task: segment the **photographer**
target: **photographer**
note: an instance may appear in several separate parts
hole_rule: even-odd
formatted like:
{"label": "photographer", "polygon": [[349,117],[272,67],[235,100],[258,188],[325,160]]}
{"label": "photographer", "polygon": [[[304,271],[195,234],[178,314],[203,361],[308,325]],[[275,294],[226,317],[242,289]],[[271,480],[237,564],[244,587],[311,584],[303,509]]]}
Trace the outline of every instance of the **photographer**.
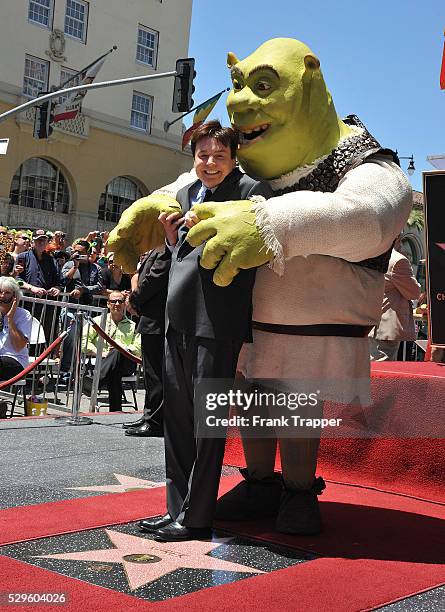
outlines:
{"label": "photographer", "polygon": [[109,253],[108,258],[108,267],[101,270],[101,273],[103,285],[102,294],[108,296],[115,290],[123,292],[126,299],[129,295],[131,290],[131,276],[123,272],[122,266],[118,265],[114,263],[114,253]]}
{"label": "photographer", "polygon": [[102,281],[99,266],[89,260],[89,255],[91,248],[90,244],[84,240],[79,240],[73,246],[73,252],[70,260],[64,266],[62,270],[62,276],[66,285],[66,291],[70,293],[70,297],[82,304],[91,305],[93,294],[100,294],[102,289]]}
{"label": "photographer", "polygon": [[[66,290],[69,294],[69,302],[75,302],[89,306],[92,302],[94,294],[100,294],[102,290],[102,281],[99,266],[89,260],[90,245],[86,240],[80,239],[73,246],[73,252],[70,260],[64,266],[62,270],[62,276],[65,282]],[[64,341],[62,358],[60,366],[62,382],[66,382],[69,378],[69,373],[71,369],[73,352],[75,328],[71,326],[68,334]],[[64,316],[64,327],[68,328],[69,324],[73,318],[74,314],[74,310],[66,309]]]}
{"label": "photographer", "polygon": [[[17,302],[21,297],[20,288],[13,278],[1,276],[0,281],[0,381],[8,380],[22,371],[28,364],[29,358],[27,346],[31,334],[32,318],[27,310],[17,307]],[[6,402],[0,402],[0,418],[6,418]]]}
{"label": "photographer", "polygon": [[54,234],[49,243],[47,247],[47,252],[53,253],[55,251],[64,251],[66,247],[66,234],[58,229]]}

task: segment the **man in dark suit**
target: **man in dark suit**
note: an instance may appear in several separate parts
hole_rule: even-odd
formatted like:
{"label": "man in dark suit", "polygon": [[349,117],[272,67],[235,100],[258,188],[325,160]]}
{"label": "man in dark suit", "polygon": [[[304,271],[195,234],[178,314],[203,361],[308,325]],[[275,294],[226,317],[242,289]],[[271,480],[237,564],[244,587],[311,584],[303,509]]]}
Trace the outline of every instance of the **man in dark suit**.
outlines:
{"label": "man in dark suit", "polygon": [[152,250],[142,262],[138,272],[137,288],[130,295],[128,299],[130,311],[140,315],[137,331],[141,334],[144,378],[146,392],[143,417],[137,421],[122,425],[126,430],[125,435],[143,437],[163,435],[163,374],[165,323],[165,307],[167,296],[168,277],[170,268],[171,258],[171,252],[167,248],[162,251]]}
{"label": "man in dark suit", "polygon": [[[185,241],[188,229],[184,224],[177,230],[182,221],[181,213],[166,214],[161,212],[160,219],[166,229],[166,237],[172,253],[166,312],[166,340],[164,390],[164,422],[168,513],[159,519],[143,520],[139,524],[142,531],[153,532],[157,540],[172,541],[205,538],[210,537],[226,439],[195,437],[194,385],[204,379],[234,379],[238,357],[243,342],[251,340],[251,307],[252,291],[255,279],[255,269],[242,270],[228,287],[219,287],[212,281],[213,272],[200,267],[200,260],[204,246],[193,248]],[[177,192],[177,199],[185,213],[196,203],[206,200],[221,202],[232,200],[245,200],[254,195],[268,197],[272,194],[269,187],[243,174],[236,166],[237,133],[230,128],[222,128],[218,121],[213,121],[203,125],[194,132],[191,145],[198,180]]]}

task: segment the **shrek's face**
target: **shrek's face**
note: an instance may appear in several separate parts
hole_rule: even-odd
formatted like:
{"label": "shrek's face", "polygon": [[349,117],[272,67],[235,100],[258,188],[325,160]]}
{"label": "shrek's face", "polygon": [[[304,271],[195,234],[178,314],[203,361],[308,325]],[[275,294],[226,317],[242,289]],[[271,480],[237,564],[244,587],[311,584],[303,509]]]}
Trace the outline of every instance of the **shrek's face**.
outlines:
{"label": "shrek's face", "polygon": [[228,63],[231,73],[233,88],[228,97],[227,106],[230,121],[242,134],[238,157],[245,170],[262,178],[273,178],[284,174],[310,161],[312,141],[311,136],[312,127],[308,119],[307,98],[309,91],[311,74],[318,69],[319,63],[308,47],[294,39],[273,39],[263,44],[251,55],[239,62],[233,54],[228,55]]}

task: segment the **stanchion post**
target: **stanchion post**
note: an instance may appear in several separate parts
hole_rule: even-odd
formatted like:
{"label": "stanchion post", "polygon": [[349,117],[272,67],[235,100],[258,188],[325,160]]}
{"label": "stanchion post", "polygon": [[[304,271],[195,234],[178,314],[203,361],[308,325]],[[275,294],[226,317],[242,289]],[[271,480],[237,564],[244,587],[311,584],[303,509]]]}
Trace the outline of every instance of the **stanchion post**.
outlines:
{"label": "stanchion post", "polygon": [[[99,412],[99,408],[97,400],[99,385],[100,371],[101,367],[104,342],[103,338],[98,334],[97,348],[96,353],[96,358],[94,372],[90,406],[92,411]],[[106,326],[107,315],[107,311],[105,309],[101,315],[100,326],[104,330]],[[91,321],[91,317],[89,320]]]}
{"label": "stanchion post", "polygon": [[81,368],[82,346],[82,335],[84,320],[84,313],[80,310],[75,313],[75,323],[76,327],[74,359],[74,384],[72,406],[72,413],[70,417],[56,417],[56,420],[65,422],[70,425],[85,425],[93,423],[92,419],[78,416],[81,398],[81,390],[82,386],[81,381]]}

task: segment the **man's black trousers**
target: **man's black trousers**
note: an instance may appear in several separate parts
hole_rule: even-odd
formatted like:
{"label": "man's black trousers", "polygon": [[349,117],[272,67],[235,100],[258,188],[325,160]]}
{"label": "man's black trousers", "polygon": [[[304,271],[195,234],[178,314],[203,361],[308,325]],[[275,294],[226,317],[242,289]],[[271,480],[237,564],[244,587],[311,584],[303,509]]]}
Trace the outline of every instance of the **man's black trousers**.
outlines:
{"label": "man's black trousers", "polygon": [[144,408],[144,420],[152,425],[154,429],[162,430],[163,424],[163,373],[164,351],[164,334],[155,335],[141,334],[141,340],[145,391],[146,389]]}
{"label": "man's black trousers", "polygon": [[194,528],[210,527],[213,520],[224,452],[225,438],[195,438],[194,384],[205,378],[223,378],[233,380],[235,375],[237,362],[242,342],[228,337],[221,340],[198,338],[177,332],[170,327],[167,332],[165,354],[164,395],[164,423],[167,491],[167,506],[170,516],[182,524]]}
{"label": "man's black trousers", "polygon": [[112,349],[102,360],[100,373],[99,388],[107,387],[109,395],[109,411],[122,411],[122,377],[129,376],[135,373],[137,364],[126,357],[116,349]]}

